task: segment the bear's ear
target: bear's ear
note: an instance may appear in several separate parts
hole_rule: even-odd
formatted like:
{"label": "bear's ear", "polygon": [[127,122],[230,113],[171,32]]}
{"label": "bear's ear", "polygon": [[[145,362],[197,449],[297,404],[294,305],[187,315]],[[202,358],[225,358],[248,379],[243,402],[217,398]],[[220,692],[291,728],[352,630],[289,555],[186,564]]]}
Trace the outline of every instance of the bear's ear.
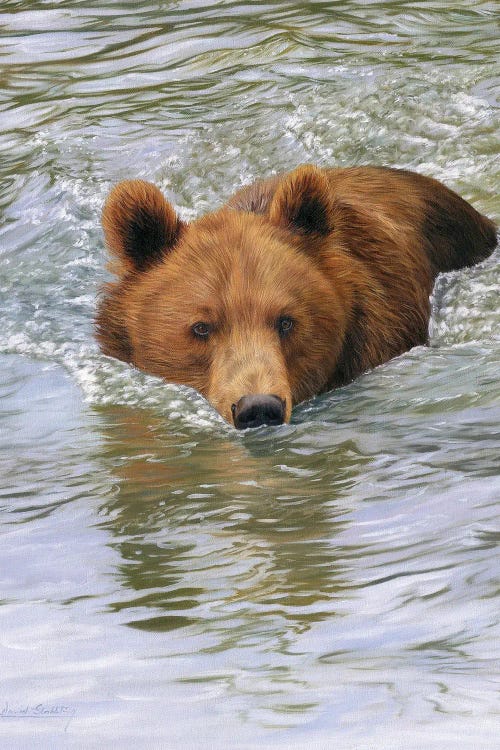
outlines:
{"label": "bear's ear", "polygon": [[105,203],[102,216],[102,221],[107,246],[111,252],[120,262],[124,271],[143,271],[161,259],[166,252],[174,246],[184,225],[178,218],[172,206],[168,203],[159,189],[151,183],[141,180],[128,180],[120,183],[113,188]]}
{"label": "bear's ear", "polygon": [[284,177],[278,186],[270,204],[269,213],[269,219],[273,223],[301,234],[327,235],[333,228],[333,219],[334,211],[332,191],[324,171],[312,165],[302,165]]}

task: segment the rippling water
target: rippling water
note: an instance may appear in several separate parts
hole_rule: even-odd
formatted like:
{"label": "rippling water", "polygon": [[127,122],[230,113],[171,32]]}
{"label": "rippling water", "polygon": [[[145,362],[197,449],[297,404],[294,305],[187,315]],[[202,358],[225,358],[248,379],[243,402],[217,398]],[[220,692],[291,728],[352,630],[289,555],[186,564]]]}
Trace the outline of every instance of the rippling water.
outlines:
{"label": "rippling water", "polygon": [[238,435],[190,390],[167,385],[100,355],[91,332],[96,290],[105,277],[99,214],[110,184],[130,176],[156,181],[187,219],[221,204],[235,188],[255,178],[308,160],[322,165],[391,164],[437,176],[494,219],[500,220],[498,3],[475,0],[402,2],[157,2],[54,0],[4,0],[0,17],[2,48],[0,83],[0,482],[2,537],[0,549],[0,737],[4,747],[61,747],[318,748],[412,750],[498,747],[499,567],[498,546],[499,362],[498,253],[479,267],[437,280],[430,347],[415,349],[342,389],[300,406],[290,425]]}

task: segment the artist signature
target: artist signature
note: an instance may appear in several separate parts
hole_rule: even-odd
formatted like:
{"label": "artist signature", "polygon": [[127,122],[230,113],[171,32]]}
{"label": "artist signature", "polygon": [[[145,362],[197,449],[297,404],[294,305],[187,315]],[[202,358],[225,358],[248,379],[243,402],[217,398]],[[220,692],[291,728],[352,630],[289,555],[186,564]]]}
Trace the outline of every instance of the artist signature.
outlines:
{"label": "artist signature", "polygon": [[34,704],[26,704],[12,705],[8,702],[0,703],[0,718],[58,718],[69,719],[75,716],[76,712],[76,708],[66,704],[54,704],[41,702]]}

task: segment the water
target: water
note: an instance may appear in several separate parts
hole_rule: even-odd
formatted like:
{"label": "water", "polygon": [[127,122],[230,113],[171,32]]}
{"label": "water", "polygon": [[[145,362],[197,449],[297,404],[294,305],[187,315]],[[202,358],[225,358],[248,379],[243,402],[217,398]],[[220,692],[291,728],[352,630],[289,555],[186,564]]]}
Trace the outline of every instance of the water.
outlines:
{"label": "water", "polygon": [[500,213],[498,4],[491,2],[310,2],[157,2],[54,0],[4,0],[2,7],[0,303],[0,478],[2,541],[0,548],[0,735],[2,748],[237,748],[445,749],[499,748],[498,492],[499,419],[498,253],[478,268],[440,278],[435,291],[430,347],[415,349],[341,389],[299,407],[290,425],[242,434],[230,429],[193,391],[164,384],[100,355],[91,331],[96,291],[106,277],[99,214],[110,185],[125,177],[142,177],[160,184],[186,220],[218,205],[243,183],[306,161],[326,165],[377,163],[413,168],[441,179],[498,222]]}

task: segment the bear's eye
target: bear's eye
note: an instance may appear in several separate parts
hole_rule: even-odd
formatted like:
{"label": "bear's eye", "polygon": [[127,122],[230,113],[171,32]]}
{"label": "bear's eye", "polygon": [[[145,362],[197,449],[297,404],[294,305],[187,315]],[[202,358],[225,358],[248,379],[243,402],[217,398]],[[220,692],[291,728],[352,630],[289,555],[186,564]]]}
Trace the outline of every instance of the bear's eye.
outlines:
{"label": "bear's eye", "polygon": [[203,322],[197,322],[190,328],[195,336],[196,337],[202,339],[206,339],[209,335],[212,329],[211,325],[207,323]]}
{"label": "bear's eye", "polygon": [[294,321],[291,317],[287,316],[280,316],[276,323],[276,327],[280,337],[284,338],[286,336],[292,331],[294,325]]}

